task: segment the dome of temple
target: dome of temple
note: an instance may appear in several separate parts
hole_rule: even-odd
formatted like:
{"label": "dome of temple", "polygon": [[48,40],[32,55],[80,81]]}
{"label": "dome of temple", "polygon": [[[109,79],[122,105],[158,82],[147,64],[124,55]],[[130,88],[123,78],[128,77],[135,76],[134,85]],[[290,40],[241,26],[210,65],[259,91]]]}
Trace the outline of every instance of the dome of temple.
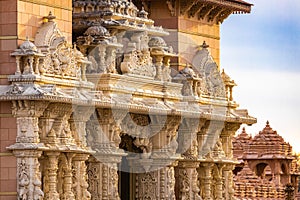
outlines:
{"label": "dome of temple", "polygon": [[148,45],[149,43],[149,47],[166,47],[167,45],[163,38],[159,37],[152,37],[149,42]]}
{"label": "dome of temple", "polygon": [[27,40],[20,45],[20,49],[22,49],[24,51],[37,51],[37,48],[32,42],[31,43],[27,37]]}
{"label": "dome of temple", "polygon": [[110,35],[109,31],[104,27],[100,25],[95,25],[90,27],[85,31],[84,35],[98,36],[101,37],[109,37]]}

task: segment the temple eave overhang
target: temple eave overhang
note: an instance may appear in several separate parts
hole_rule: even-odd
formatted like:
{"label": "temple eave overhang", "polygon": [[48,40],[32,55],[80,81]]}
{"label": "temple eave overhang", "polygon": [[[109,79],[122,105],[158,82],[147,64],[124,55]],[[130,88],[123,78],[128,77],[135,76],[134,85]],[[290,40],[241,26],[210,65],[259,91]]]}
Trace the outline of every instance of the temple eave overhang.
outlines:
{"label": "temple eave overhang", "polygon": [[[187,1],[183,0],[180,0],[179,7],[180,5],[180,14],[182,15],[186,15],[189,17],[197,17],[199,21],[200,20],[205,20],[209,22],[222,23],[231,13],[238,14],[250,13],[252,4],[247,3],[242,1],[220,0],[191,0]],[[171,1],[167,1],[167,3],[169,2],[169,5],[174,5],[175,7],[175,4],[170,3]]]}

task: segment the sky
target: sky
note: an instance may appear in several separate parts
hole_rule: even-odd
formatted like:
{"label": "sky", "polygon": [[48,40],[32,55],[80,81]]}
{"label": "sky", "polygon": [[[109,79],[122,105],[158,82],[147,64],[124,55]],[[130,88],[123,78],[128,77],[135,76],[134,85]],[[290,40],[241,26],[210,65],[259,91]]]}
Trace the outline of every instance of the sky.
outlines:
{"label": "sky", "polygon": [[221,68],[224,68],[226,73],[239,85],[234,88],[234,98],[239,104],[241,109],[248,108],[249,114],[257,118],[257,124],[250,126],[245,126],[247,132],[252,135],[258,134],[265,126],[267,119],[270,123],[270,126],[288,142],[292,145],[295,152],[300,153],[300,11],[300,0],[252,0],[247,2],[254,4],[250,14],[244,14],[232,15],[225,20],[221,26]]}

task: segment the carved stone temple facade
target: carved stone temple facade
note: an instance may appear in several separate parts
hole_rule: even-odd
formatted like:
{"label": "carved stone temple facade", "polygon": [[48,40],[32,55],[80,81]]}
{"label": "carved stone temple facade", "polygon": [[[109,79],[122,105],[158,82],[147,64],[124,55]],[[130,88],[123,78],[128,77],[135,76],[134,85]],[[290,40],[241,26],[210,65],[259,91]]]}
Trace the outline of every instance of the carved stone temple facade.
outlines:
{"label": "carved stone temple facade", "polygon": [[233,88],[236,84],[219,66],[220,23],[232,13],[249,13],[252,5],[240,0],[169,0],[165,1],[151,0],[144,1],[116,0],[1,0],[0,5],[1,25],[0,40],[0,171],[0,200],[5,199],[39,200],[43,199],[94,200],[136,199],[167,200],[175,199],[208,200],[234,199],[233,170],[238,162],[233,158],[232,139],[241,124],[254,124],[256,119],[248,115],[247,110],[238,109],[238,105],[233,99]]}
{"label": "carved stone temple facade", "polygon": [[245,129],[233,139],[233,151],[234,157],[238,159],[240,163],[236,167],[234,171],[235,195],[238,199],[247,199],[252,200],[260,199],[269,200],[286,199],[286,192],[285,192],[287,184],[291,184],[294,189],[291,199],[299,199],[298,186],[298,177],[300,176],[299,167],[299,158],[292,152],[292,146],[283,139],[276,131],[271,128],[271,127],[268,121],[265,128],[253,137],[246,133]]}

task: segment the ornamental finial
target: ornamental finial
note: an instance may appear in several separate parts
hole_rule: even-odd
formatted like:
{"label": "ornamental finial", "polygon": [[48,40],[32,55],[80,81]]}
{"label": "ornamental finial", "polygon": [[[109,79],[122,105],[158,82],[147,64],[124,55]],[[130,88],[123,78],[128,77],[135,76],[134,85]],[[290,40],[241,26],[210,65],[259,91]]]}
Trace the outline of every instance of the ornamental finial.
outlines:
{"label": "ornamental finial", "polygon": [[47,19],[48,22],[52,22],[54,18],[55,20],[56,16],[53,15],[51,11],[50,11],[48,15],[49,16],[45,16],[44,19]]}
{"label": "ornamental finial", "polygon": [[199,47],[205,48],[205,49],[209,47],[210,46],[206,44],[206,41],[203,41],[203,44]]}

